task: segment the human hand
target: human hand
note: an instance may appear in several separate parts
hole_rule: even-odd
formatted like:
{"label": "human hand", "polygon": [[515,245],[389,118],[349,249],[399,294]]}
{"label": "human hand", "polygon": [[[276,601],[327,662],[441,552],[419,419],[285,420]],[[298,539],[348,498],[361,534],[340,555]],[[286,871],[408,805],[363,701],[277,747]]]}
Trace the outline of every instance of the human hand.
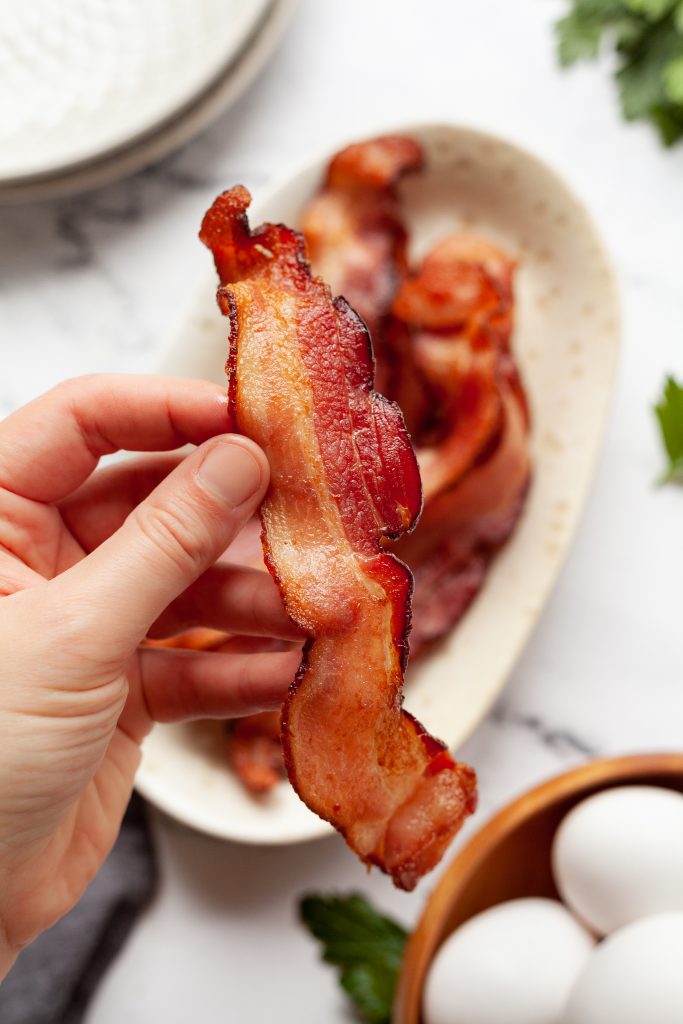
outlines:
{"label": "human hand", "polygon": [[[235,633],[298,639],[296,627],[288,620],[274,583],[267,574],[214,563],[258,507],[267,487],[270,472],[264,453],[248,439],[224,434],[229,418],[223,389],[205,382],[148,377],[100,376],[67,381],[0,423],[0,979],[19,950],[74,905],[112,846],[131,792],[142,740],[155,721],[238,716],[279,706],[299,664],[300,652],[233,654],[183,651],[139,646],[154,623],[154,635],[201,624]],[[201,446],[185,458],[177,453],[143,457],[93,472],[101,455],[120,449],[166,453],[189,442]]]}

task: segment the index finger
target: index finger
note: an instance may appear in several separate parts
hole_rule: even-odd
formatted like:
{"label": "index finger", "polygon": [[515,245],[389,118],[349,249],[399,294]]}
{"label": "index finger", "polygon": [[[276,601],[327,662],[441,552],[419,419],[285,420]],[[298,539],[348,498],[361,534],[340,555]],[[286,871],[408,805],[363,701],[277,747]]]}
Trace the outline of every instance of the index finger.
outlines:
{"label": "index finger", "polygon": [[188,443],[197,444],[229,430],[229,414],[225,389],[206,381],[167,377],[104,374],[76,378],[64,382],[11,415],[0,424],[0,485],[33,500],[51,502],[64,498],[88,478],[102,456],[123,449],[134,451],[159,451],[176,449]]}

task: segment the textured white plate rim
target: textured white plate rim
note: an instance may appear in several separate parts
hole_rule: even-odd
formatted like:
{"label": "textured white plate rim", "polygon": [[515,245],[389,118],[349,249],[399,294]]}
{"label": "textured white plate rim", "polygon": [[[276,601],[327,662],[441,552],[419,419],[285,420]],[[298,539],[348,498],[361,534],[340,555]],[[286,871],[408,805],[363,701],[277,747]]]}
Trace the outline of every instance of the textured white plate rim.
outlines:
{"label": "textured white plate rim", "polygon": [[135,787],[140,794],[158,809],[185,825],[220,839],[252,845],[274,846],[283,845],[293,845],[331,836],[334,831],[327,821],[311,817],[310,831],[301,831],[283,839],[266,834],[255,839],[253,833],[247,828],[243,828],[239,820],[222,820],[204,812],[201,804],[170,799],[167,790],[156,775],[144,772],[144,760],[135,779]]}
{"label": "textured white plate rim", "polygon": [[233,57],[222,74],[178,111],[125,145],[113,148],[95,158],[81,162],[59,172],[31,175],[21,178],[0,180],[0,206],[50,200],[92,190],[134,173],[165,157],[207,127],[237,101],[263,68],[281,39],[300,0],[272,0],[261,19],[248,38],[243,49]]}
{"label": "textured white plate rim", "polygon": [[[611,293],[611,314],[616,319],[609,377],[602,392],[597,425],[583,459],[580,486],[576,490],[575,512],[550,570],[544,574],[544,586],[538,590],[538,607],[523,629],[519,629],[514,650],[505,662],[505,671],[480,695],[476,705],[462,715],[455,736],[446,737],[455,748],[469,736],[490,709],[523,651],[553,588],[568,554],[596,470],[608,417],[617,362],[620,315],[616,276],[598,231],[585,205],[563,178],[552,166],[529,150],[506,138],[469,125],[443,122],[423,122],[407,125],[383,126],[376,132],[365,132],[364,136],[393,133],[412,134],[419,138],[438,133],[472,138],[482,143],[504,148],[522,161],[536,166],[583,219],[604,265],[608,280],[605,290]],[[178,799],[160,784],[153,774],[147,774],[144,759],[136,781],[137,789],[165,812],[187,824],[222,838],[268,845],[291,844],[329,835],[331,831],[329,824],[311,814],[306,826],[276,835],[254,835],[226,817],[224,821],[206,817],[199,808],[179,807]],[[337,145],[321,149],[311,158],[299,161],[267,187],[257,192],[252,208],[252,224],[265,219],[263,211],[300,177],[320,170],[331,154],[346,144],[343,140]],[[179,358],[181,362],[180,334],[170,340],[162,369],[166,372],[178,372]],[[497,575],[506,551],[500,554],[490,576]],[[198,294],[206,296],[206,279]],[[407,705],[414,711],[408,690]],[[515,544],[514,535],[505,550]],[[459,628],[463,629],[467,616]]]}

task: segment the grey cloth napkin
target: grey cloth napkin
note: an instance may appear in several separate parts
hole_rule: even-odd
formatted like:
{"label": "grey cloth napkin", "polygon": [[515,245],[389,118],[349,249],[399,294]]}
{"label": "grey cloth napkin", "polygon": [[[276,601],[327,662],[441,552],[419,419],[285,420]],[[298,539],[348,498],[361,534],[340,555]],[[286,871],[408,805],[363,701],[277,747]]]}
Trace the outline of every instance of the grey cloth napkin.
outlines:
{"label": "grey cloth napkin", "polygon": [[135,795],[129,805],[118,840],[102,868],[74,909],[22,953],[0,988],[0,1024],[80,1024],[90,999],[106,969],[122,946],[138,915],[154,893],[157,875],[144,802]]}

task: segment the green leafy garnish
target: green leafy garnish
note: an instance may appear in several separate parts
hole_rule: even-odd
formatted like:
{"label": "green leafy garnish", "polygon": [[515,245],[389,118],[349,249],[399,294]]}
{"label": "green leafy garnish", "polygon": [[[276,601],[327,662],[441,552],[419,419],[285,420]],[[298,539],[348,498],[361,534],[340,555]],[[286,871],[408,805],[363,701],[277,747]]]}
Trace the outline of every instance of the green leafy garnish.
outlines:
{"label": "green leafy garnish", "polygon": [[406,931],[394,921],[381,915],[361,895],[353,894],[347,897],[310,895],[303,898],[300,905],[301,918],[309,930],[323,945],[322,957],[327,962],[340,968],[340,983],[359,1011],[360,1019],[371,1024],[390,1024],[395,987],[407,937]]}
{"label": "green leafy garnish", "polygon": [[571,11],[556,24],[559,60],[565,67],[579,60],[597,58],[604,43],[614,48],[619,56],[615,76],[619,87],[622,112],[627,120],[649,120],[656,128],[664,145],[672,145],[683,136],[683,0],[571,0]]}
{"label": "green leafy garnish", "polygon": [[683,482],[683,386],[672,377],[667,376],[659,402],[655,405],[654,409],[659,422],[663,443],[669,459],[669,465],[661,480],[662,484],[675,479]]}
{"label": "green leafy garnish", "polygon": [[624,0],[625,6],[634,12],[641,14],[649,20],[654,21],[658,20],[671,10],[675,6],[676,0]]}

